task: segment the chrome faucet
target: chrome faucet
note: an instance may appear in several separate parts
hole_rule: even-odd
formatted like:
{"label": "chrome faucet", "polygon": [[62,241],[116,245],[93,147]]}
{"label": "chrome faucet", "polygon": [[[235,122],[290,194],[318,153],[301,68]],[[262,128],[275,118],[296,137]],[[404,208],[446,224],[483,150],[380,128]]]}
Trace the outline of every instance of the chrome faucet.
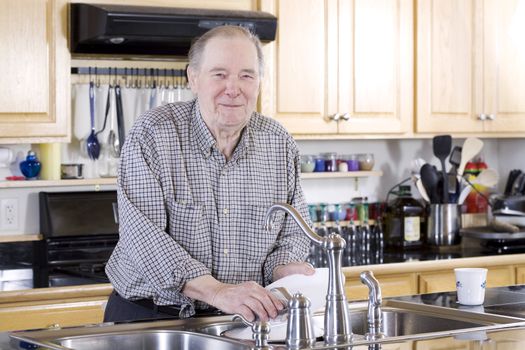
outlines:
{"label": "chrome faucet", "polygon": [[350,315],[346,298],[343,286],[344,286],[342,270],[342,254],[346,244],[345,240],[338,234],[332,233],[325,237],[321,237],[311,229],[297,210],[290,205],[285,203],[274,203],[268,210],[266,214],[265,221],[266,229],[270,231],[272,213],[278,210],[284,211],[290,215],[301,229],[312,242],[327,251],[329,266],[329,280],[326,298],[326,302],[324,324],[324,340],[326,345],[334,345],[351,342],[352,336]]}
{"label": "chrome faucet", "polygon": [[364,271],[360,273],[360,278],[361,282],[367,286],[369,290],[368,311],[368,331],[365,335],[366,340],[374,340],[379,339],[385,337],[381,330],[382,326],[382,313],[381,308],[382,298],[381,291],[378,280],[376,279],[371,271]]}

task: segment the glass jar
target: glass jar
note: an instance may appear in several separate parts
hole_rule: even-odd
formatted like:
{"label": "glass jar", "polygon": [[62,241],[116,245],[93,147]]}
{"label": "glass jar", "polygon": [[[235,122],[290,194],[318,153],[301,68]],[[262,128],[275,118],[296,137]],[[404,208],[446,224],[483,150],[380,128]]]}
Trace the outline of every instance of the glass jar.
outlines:
{"label": "glass jar", "polygon": [[315,157],[315,161],[314,172],[324,172],[325,170],[325,162],[324,158],[320,155]]}
{"label": "glass jar", "polygon": [[418,201],[412,197],[410,186],[399,186],[397,197],[393,201],[389,202],[386,212],[385,229],[385,238],[387,246],[407,248],[419,247],[423,244],[424,222],[424,206]]}
{"label": "glass jar", "polygon": [[337,158],[337,171],[342,172],[347,172],[348,170],[347,156],[345,155],[338,155]]}
{"label": "glass jar", "polygon": [[364,171],[369,171],[373,169],[374,163],[374,155],[370,153],[366,153],[364,154],[359,154],[358,159],[359,166],[359,170]]}
{"label": "glass jar", "polygon": [[301,159],[301,172],[305,173],[309,173],[314,171],[315,167],[315,157],[312,155],[302,155],[300,159]]}
{"label": "glass jar", "polygon": [[358,156],[355,154],[351,154],[347,156],[348,171],[359,171],[359,165]]}
{"label": "glass jar", "polygon": [[323,153],[322,155],[325,162],[325,167],[324,171],[329,172],[336,172],[337,170],[337,157],[336,153]]}

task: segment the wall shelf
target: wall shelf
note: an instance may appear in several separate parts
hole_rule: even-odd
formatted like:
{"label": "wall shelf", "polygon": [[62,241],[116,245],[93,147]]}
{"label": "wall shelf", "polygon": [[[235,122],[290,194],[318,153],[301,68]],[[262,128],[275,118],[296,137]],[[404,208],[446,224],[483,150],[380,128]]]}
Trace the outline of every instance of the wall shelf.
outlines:
{"label": "wall shelf", "polygon": [[0,243],[24,242],[35,241],[43,240],[42,239],[42,235],[40,234],[13,234],[11,235],[0,235]]}
{"label": "wall shelf", "polygon": [[350,172],[322,172],[302,173],[301,177],[304,179],[318,179],[339,178],[354,178],[365,177],[382,176],[382,171],[352,171]]}
{"label": "wall shelf", "polygon": [[24,188],[47,187],[59,187],[82,186],[88,186],[92,185],[96,187],[103,185],[116,185],[116,178],[112,178],[105,178],[83,179],[52,180],[31,180],[23,181],[25,180],[17,181],[0,181],[0,188]]}
{"label": "wall shelf", "polygon": [[[109,178],[78,179],[52,180],[32,180],[10,181],[0,181],[0,188],[26,188],[49,187],[60,187],[83,186],[89,186],[116,185],[116,178],[113,177]],[[341,178],[353,178],[382,176],[382,171],[356,171],[352,172],[324,172],[302,173],[301,177],[304,179],[318,179]]]}

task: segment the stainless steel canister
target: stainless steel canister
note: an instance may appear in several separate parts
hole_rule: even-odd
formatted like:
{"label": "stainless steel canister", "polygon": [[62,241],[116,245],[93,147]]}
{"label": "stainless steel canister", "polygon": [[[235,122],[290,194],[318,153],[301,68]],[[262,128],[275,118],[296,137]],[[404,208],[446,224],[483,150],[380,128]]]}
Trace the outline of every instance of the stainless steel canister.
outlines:
{"label": "stainless steel canister", "polygon": [[461,225],[461,206],[452,202],[451,204],[430,204],[430,210],[427,227],[427,243],[431,245],[445,246],[450,245],[455,245],[461,243],[461,239],[459,232]]}

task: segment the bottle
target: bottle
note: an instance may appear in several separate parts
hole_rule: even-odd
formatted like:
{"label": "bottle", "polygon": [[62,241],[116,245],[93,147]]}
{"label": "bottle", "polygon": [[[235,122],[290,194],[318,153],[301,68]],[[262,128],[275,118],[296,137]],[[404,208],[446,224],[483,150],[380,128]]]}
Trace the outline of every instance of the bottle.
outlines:
{"label": "bottle", "polygon": [[422,245],[424,234],[424,208],[422,204],[411,196],[411,186],[399,186],[399,190],[397,193],[397,198],[387,204],[385,238],[387,246],[396,247],[408,248],[419,247]]}
{"label": "bottle", "polygon": [[23,175],[28,179],[36,179],[39,173],[41,168],[41,164],[37,158],[35,152],[30,150],[27,155],[26,160],[21,162],[20,165],[20,169]]}

